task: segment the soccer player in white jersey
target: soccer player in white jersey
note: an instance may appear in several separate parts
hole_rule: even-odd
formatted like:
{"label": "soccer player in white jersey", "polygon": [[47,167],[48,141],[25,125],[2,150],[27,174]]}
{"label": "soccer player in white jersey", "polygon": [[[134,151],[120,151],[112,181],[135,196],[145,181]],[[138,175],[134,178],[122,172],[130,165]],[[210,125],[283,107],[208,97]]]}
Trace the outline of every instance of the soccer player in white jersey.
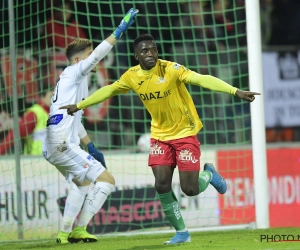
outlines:
{"label": "soccer player in white jersey", "polygon": [[181,215],[177,199],[172,189],[172,180],[174,169],[178,166],[181,190],[188,196],[195,196],[202,192],[211,184],[220,194],[224,194],[227,189],[226,181],[216,170],[211,163],[204,163],[204,171],[200,173],[200,144],[196,135],[203,126],[190,95],[185,85],[190,84],[234,95],[251,103],[259,93],[243,91],[233,87],[219,79],[209,75],[201,75],[177,63],[158,59],[158,50],[152,36],[145,34],[136,38],[133,44],[135,58],[140,64],[127,70],[119,80],[108,86],[101,88],[89,97],[75,105],[67,105],[60,108],[65,109],[71,114],[97,103],[100,103],[113,96],[121,93],[125,93],[132,89],[138,95],[151,116],[151,145],[148,164],[152,169],[155,179],[155,188],[166,216],[171,224],[176,230],[176,235],[164,244],[174,244],[192,241]]}
{"label": "soccer player in white jersey", "polygon": [[[80,242],[78,241],[91,242],[97,241],[97,237],[88,233],[85,228],[93,216],[97,213],[104,203],[108,196],[114,188],[115,181],[113,177],[100,162],[96,161],[92,156],[79,147],[80,139],[84,139],[86,133],[81,122],[83,111],[79,112],[72,116],[67,114],[66,110],[58,109],[63,105],[80,101],[88,96],[88,85],[87,76],[96,66],[101,59],[106,56],[123,33],[134,23],[134,19],[139,10],[133,8],[128,11],[118,27],[115,31],[93,50],[91,41],[84,39],[76,39],[66,47],[66,55],[71,64],[62,73],[53,94],[49,117],[47,124],[47,132],[46,138],[43,144],[43,156],[60,171],[65,177],[67,181],[74,183],[67,197],[63,215],[62,226],[57,238],[57,243]],[[81,210],[76,226],[72,229],[75,219]],[[91,182],[94,186],[89,190]]]}

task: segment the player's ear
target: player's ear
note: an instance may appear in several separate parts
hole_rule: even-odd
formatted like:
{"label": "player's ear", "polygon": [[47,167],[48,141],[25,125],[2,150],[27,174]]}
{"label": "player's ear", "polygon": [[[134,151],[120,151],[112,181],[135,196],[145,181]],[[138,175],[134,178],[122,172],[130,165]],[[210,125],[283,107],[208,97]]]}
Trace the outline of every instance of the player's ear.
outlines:
{"label": "player's ear", "polygon": [[135,59],[138,61],[140,61],[138,59],[138,55],[136,54],[134,54]]}

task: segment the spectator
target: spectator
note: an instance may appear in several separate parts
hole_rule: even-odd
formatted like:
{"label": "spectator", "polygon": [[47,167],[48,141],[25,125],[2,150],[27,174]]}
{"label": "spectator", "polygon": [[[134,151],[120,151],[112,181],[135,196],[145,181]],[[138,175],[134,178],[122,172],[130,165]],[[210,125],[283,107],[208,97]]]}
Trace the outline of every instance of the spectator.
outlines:
{"label": "spectator", "polygon": [[55,6],[53,9],[53,14],[48,20],[46,27],[45,34],[46,38],[46,42],[45,47],[53,47],[57,49],[63,49],[76,38],[80,37],[81,38],[87,38],[87,37],[84,31],[80,26],[76,19],[72,13],[73,11],[72,6],[70,0],[53,0],[53,5]]}
{"label": "spectator", "polygon": [[[53,93],[53,89],[46,84],[44,84],[40,92],[41,96],[37,103],[35,104],[27,110],[21,119],[19,125],[20,132],[20,136],[24,141],[24,154],[38,155],[42,155],[42,139],[45,133],[46,123],[48,116],[51,99]],[[8,153],[14,142],[14,135],[13,130],[10,130],[4,139],[0,142],[0,154],[3,155]]]}

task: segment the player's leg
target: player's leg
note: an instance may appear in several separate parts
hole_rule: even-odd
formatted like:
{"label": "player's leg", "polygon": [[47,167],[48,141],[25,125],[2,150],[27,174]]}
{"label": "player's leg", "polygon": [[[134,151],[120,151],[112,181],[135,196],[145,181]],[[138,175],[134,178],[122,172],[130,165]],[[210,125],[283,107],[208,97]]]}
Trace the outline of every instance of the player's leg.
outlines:
{"label": "player's leg", "polygon": [[179,174],[181,190],[188,196],[193,196],[197,195],[202,192],[207,188],[211,181],[212,177],[212,173],[206,170],[202,172],[199,175],[199,170],[194,171],[190,171],[182,170],[183,169],[179,170]]}
{"label": "player's leg", "polygon": [[199,171],[189,171],[187,172],[183,170],[179,170],[179,172],[181,187],[182,191],[188,196],[192,196],[197,195],[202,192],[205,191],[209,184],[210,184],[215,187],[215,188],[220,194],[224,194],[225,193],[227,189],[227,185],[225,180],[217,171],[214,167],[212,163],[205,163],[204,166],[204,171],[199,174]]}
{"label": "player's leg", "polygon": [[150,150],[149,159],[148,165],[152,167],[152,170],[155,177],[155,188],[157,192],[159,198],[164,212],[171,225],[175,228],[176,232],[175,239],[173,239],[174,237],[169,241],[165,242],[167,244],[173,244],[183,242],[185,242],[190,239],[188,234],[188,237],[182,238],[183,237],[178,238],[178,235],[188,233],[184,222],[180,212],[178,201],[172,189],[172,180],[174,169],[176,165],[175,160],[175,153],[173,149],[167,143],[161,142],[151,139],[152,150]]}
{"label": "player's leg", "polygon": [[205,163],[204,166],[204,171],[208,171],[211,172],[212,176],[210,183],[220,194],[222,194],[226,193],[227,189],[227,185],[225,180],[217,171],[214,167],[212,163]]}
{"label": "player's leg", "polygon": [[97,237],[89,233],[86,229],[88,224],[92,218],[100,209],[114,188],[115,181],[113,176],[106,170],[102,164],[97,161],[87,153],[83,150],[79,154],[81,157],[81,167],[87,171],[77,171],[71,172],[74,177],[79,181],[78,186],[85,180],[89,182],[93,185],[89,190],[83,204],[80,215],[75,226],[72,231],[69,237],[69,242],[77,242],[81,241],[86,242],[93,242],[97,241]]}
{"label": "player's leg", "polygon": [[199,174],[200,166],[200,144],[196,136],[191,136],[189,137],[180,139],[172,142],[173,147],[176,149],[176,154],[177,164],[179,169],[180,183],[182,191],[188,196],[192,196],[197,195],[202,192],[211,184],[216,188],[219,193],[225,193],[227,188],[226,182],[215,169],[212,164],[206,163],[204,167],[204,171]]}
{"label": "player's leg", "polygon": [[157,192],[159,198],[164,212],[171,225],[178,231],[185,229],[185,225],[180,213],[178,201],[172,189],[172,179],[174,167],[166,166],[157,166],[152,169],[155,177],[155,188]]}
{"label": "player's leg", "polygon": [[[64,244],[69,243],[68,238],[72,230],[73,225],[76,218],[80,211],[86,196],[89,186],[90,182],[86,181],[79,186],[75,184],[77,184],[75,180],[71,187],[71,189],[67,196],[64,209],[61,226],[61,230],[58,235],[56,241],[57,243]],[[67,171],[73,167],[73,162],[70,159],[65,152],[69,150],[67,146],[62,144],[44,143],[43,146],[43,154],[46,159],[60,171],[63,176],[71,183],[72,177]],[[63,152],[57,148],[62,148],[64,146]],[[70,161],[72,164],[69,164]]]}
{"label": "player's leg", "polygon": [[[68,243],[64,240],[72,227],[75,220],[85,200],[86,194],[90,197],[92,209],[89,210],[85,209],[82,217],[81,224],[84,221],[90,220],[94,214],[98,211],[106,199],[114,187],[114,179],[110,173],[97,161],[91,156],[77,145],[64,145],[64,150],[60,151],[55,148],[62,146],[60,145],[50,145],[44,155],[47,155],[46,159],[51,163],[65,176],[66,180],[70,182],[73,180],[77,187],[71,190],[68,196],[68,200],[65,208],[63,220],[62,231],[59,235],[60,243]],[[86,226],[88,223],[84,222],[85,226],[79,227],[78,226],[74,228],[68,238],[69,242],[88,241],[95,241],[98,239],[94,236],[89,234],[86,230]],[[95,183],[93,189],[88,193],[87,192],[89,188],[88,185],[91,183]],[[98,197],[100,192],[103,197]],[[97,190],[102,191],[97,193]],[[96,201],[92,200],[95,198]]]}
{"label": "player's leg", "polygon": [[155,188],[157,192],[165,215],[169,221],[171,225],[175,228],[176,232],[175,236],[170,240],[165,242],[165,244],[175,244],[185,242],[190,242],[191,240],[190,235],[186,227],[180,211],[180,207],[176,196],[172,189],[172,178],[174,170],[174,167],[168,166],[156,166],[152,168],[155,179]]}
{"label": "player's leg", "polygon": [[80,185],[76,185],[79,183],[76,179],[73,179],[74,184],[72,186],[70,191],[67,196],[65,204],[62,222],[61,229],[60,233],[59,233],[56,241],[63,244],[69,242],[68,239],[73,227],[75,220],[81,209],[87,194],[89,187],[90,182],[88,181],[83,182],[85,183],[80,183]]}
{"label": "player's leg", "polygon": [[94,215],[100,210],[107,198],[113,190],[115,182],[113,177],[106,169],[95,179],[96,173],[95,169],[90,172],[88,172],[86,176],[90,181],[94,183],[93,187],[89,191],[85,200],[79,217],[77,223],[69,237],[69,242],[77,242],[82,240],[84,242],[93,242],[97,241],[97,237],[87,232],[86,228],[88,224]]}
{"label": "player's leg", "polygon": [[[170,141],[168,143],[173,149],[175,153],[175,163],[179,168],[180,183],[182,191],[186,194],[190,196],[196,195],[205,190],[209,184],[211,177],[211,173],[207,171],[202,172],[199,176],[200,164],[200,144],[196,137],[189,137]],[[175,244],[185,242],[190,242],[191,240],[190,234],[186,228],[177,231],[174,237],[170,240],[164,243],[169,244]]]}

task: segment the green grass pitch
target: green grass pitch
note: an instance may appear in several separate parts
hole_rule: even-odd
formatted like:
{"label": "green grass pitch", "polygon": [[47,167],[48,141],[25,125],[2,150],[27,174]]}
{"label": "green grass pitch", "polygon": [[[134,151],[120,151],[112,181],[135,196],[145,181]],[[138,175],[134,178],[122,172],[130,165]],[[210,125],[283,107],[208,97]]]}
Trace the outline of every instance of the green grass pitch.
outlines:
{"label": "green grass pitch", "polygon": [[[271,228],[273,229],[261,230],[253,230],[225,231],[203,232],[191,232],[192,242],[178,245],[163,245],[163,242],[167,240],[173,236],[173,234],[155,234],[128,236],[99,236],[98,242],[94,243],[83,243],[59,245],[55,243],[55,238],[49,239],[26,241],[0,241],[0,249],[10,250],[34,250],[38,249],[71,250],[144,250],[178,249],[191,250],[199,250],[203,249],[214,250],[277,250],[293,250],[300,249],[300,241],[298,241],[298,235],[300,235],[300,228]],[[279,235],[283,240],[289,235],[289,240],[291,240],[294,236],[294,241],[284,241],[271,242],[261,241],[261,235],[267,235],[270,237],[278,237],[275,239],[279,240]]]}

